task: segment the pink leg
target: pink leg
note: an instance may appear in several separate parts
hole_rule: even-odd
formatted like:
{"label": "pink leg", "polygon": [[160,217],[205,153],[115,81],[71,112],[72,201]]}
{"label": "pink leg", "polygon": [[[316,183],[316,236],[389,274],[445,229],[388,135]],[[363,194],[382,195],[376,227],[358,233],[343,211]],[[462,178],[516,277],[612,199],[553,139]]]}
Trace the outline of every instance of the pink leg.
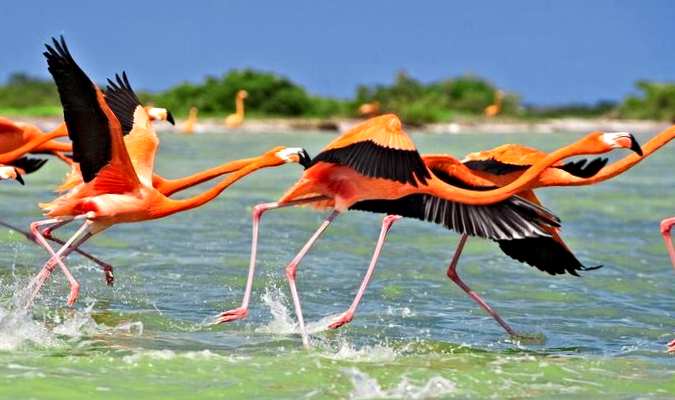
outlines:
{"label": "pink leg", "polygon": [[673,225],[675,225],[675,217],[671,217],[663,220],[660,225],[660,229],[667,249],[670,256],[673,267],[675,270],[675,249],[673,245],[670,232]]}
{"label": "pink leg", "polygon": [[[98,265],[102,268],[107,285],[112,286],[114,282],[113,267],[109,264],[78,248],[73,251],[90,260]],[[0,221],[0,225],[17,232],[21,234],[29,240],[37,244],[39,244],[34,236],[30,233],[16,227],[3,221]],[[61,245],[65,245],[64,241],[58,238],[49,236],[44,238],[48,240]],[[51,227],[52,232],[56,228]],[[43,235],[44,237],[44,230]]]}
{"label": "pink leg", "polygon": [[246,318],[248,314],[248,309],[252,288],[254,278],[257,253],[257,247],[259,232],[259,226],[263,213],[269,210],[309,203],[324,199],[323,197],[313,197],[311,198],[290,202],[280,205],[276,202],[259,204],[254,207],[252,214],[252,240],[251,251],[248,275],[243,298],[241,306],[237,308],[222,312],[218,315],[213,323],[218,324],[224,323]]}
{"label": "pink leg", "polygon": [[80,285],[65,265],[61,259],[66,256],[75,248],[92,236],[88,231],[90,223],[86,220],[75,234],[56,252],[49,245],[42,235],[38,228],[42,225],[48,224],[53,222],[53,220],[47,220],[31,224],[31,230],[34,234],[39,244],[43,246],[49,253],[51,257],[45,264],[42,269],[29,285],[33,290],[26,306],[30,306],[44,283],[49,277],[55,266],[54,264],[58,264],[69,282],[71,290],[70,294],[67,300],[68,305],[72,306],[77,299]]}
{"label": "pink leg", "polygon": [[468,239],[468,235],[463,234],[460,239],[450,265],[447,272],[447,276],[456,284],[466,292],[469,297],[473,299],[476,303],[495,319],[510,336],[518,336],[516,333],[481,297],[463,282],[457,273],[456,268],[459,259],[464,246]]}
{"label": "pink leg", "polygon": [[339,316],[336,321],[329,325],[329,328],[336,329],[352,321],[354,315],[357,308],[374,273],[378,258],[379,258],[384,242],[389,231],[394,222],[398,221],[401,217],[397,215],[388,215],[383,219],[382,223],[380,235],[373,254],[370,264],[359,289],[349,309]]}
{"label": "pink leg", "polygon": [[339,215],[339,211],[333,210],[328,216],[312,236],[306,243],[300,251],[288,265],[286,268],[286,274],[289,284],[302,337],[302,341],[305,348],[309,348],[309,341],[304,322],[299,296],[298,294],[295,280],[298,266],[300,262],[325,230],[335,218]]}

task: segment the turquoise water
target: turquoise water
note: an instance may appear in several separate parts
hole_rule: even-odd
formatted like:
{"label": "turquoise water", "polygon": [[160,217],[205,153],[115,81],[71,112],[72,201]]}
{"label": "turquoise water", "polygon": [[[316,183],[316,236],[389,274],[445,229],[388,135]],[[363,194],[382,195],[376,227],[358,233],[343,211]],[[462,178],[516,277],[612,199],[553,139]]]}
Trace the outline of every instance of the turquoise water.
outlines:
{"label": "turquoise water", "polygon": [[[404,220],[394,225],[373,281],[352,324],[337,331],[325,331],[325,318],[347,309],[364,272],[378,234],[381,216],[358,212],[339,217],[299,268],[298,283],[306,318],[314,330],[312,351],[304,351],[296,329],[283,269],[324,216],[308,209],[286,209],[268,213],[263,220],[257,274],[249,319],[213,328],[206,324],[216,313],[239,305],[245,281],[250,243],[250,211],[255,204],[276,199],[302,172],[296,164],[259,172],[227,190],[220,198],[205,207],[157,222],[117,226],[91,241],[85,248],[116,266],[114,288],[104,286],[100,272],[89,262],[75,255],[68,262],[83,288],[75,309],[66,308],[67,285],[62,274],[56,273],[29,316],[14,311],[12,298],[46,259],[46,253],[12,232],[0,228],[0,398],[88,398],[357,398],[675,398],[675,356],[665,354],[665,343],[675,336],[675,278],[658,231],[659,219],[675,214],[674,148],[670,145],[626,174],[595,187],[546,189],[539,192],[546,204],[564,220],[563,235],[583,263],[605,267],[577,277],[553,277],[505,257],[492,242],[470,239],[459,267],[464,279],[488,300],[515,329],[539,338],[528,342],[514,342],[444,275],[458,237],[454,233],[418,221]],[[300,134],[163,136],[157,169],[164,176],[177,177],[233,159],[255,155],[275,145],[305,146],[313,155],[332,138],[329,134]],[[39,216],[35,203],[51,199],[51,190],[67,169],[53,160],[39,172],[28,177],[26,188],[5,181],[0,187],[3,220],[24,226]],[[509,142],[524,143],[548,150],[573,141],[578,135],[414,135],[421,152],[446,152],[459,155]]]}

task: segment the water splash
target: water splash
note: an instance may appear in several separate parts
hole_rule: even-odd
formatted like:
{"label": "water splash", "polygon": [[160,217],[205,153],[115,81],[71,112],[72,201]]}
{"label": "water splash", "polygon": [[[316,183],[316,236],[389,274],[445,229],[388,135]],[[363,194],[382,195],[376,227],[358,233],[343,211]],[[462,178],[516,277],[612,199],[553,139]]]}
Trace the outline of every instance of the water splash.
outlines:
{"label": "water splash", "polygon": [[416,384],[406,377],[403,377],[396,387],[389,389],[383,389],[376,379],[355,368],[343,369],[343,373],[349,377],[355,389],[350,394],[349,398],[357,400],[366,399],[415,399],[438,398],[453,392],[456,390],[456,385],[452,382],[440,376],[433,377],[422,384]]}
{"label": "water splash", "polygon": [[398,354],[394,349],[383,344],[379,344],[371,346],[367,345],[360,348],[357,348],[351,343],[346,340],[342,340],[339,345],[336,352],[322,352],[322,356],[333,360],[357,362],[369,362],[373,363],[390,362],[395,360]]}

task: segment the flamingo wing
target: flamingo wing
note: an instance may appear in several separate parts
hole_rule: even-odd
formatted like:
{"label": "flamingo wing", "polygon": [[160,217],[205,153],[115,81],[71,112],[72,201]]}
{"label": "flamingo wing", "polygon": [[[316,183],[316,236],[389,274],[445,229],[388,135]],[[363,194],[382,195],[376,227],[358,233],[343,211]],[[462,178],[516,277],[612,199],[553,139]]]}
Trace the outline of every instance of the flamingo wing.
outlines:
{"label": "flamingo wing", "polygon": [[[442,225],[459,233],[495,240],[510,240],[531,237],[550,236],[552,229],[559,226],[559,221],[557,217],[539,205],[530,202],[520,197],[516,196],[495,204],[478,206],[449,201],[425,194],[413,194],[394,200],[372,200],[359,202],[353,205],[351,209],[400,215],[406,217],[414,218]],[[495,188],[489,181],[484,185],[476,185],[464,181],[461,176],[450,174],[446,170],[431,167],[431,172],[443,181],[454,186],[476,190],[488,190]]]}
{"label": "flamingo wing", "polygon": [[388,179],[417,186],[417,182],[425,183],[430,174],[410,137],[403,130],[400,120],[394,115],[388,114],[365,121],[341,135],[327,146],[312,160],[312,164],[324,162],[347,166],[368,177]]}
{"label": "flamingo wing", "polygon": [[121,193],[133,190],[140,185],[123,142],[121,125],[106,103],[103,94],[72,58],[72,57],[62,36],[59,41],[52,37],[54,47],[45,44],[47,51],[43,53],[46,57],[49,69],[57,86],[64,112],[64,117],[73,146],[73,160],[79,163],[84,182],[89,182],[99,177],[98,190],[113,193]]}
{"label": "flamingo wing", "polygon": [[[500,249],[508,256],[518,261],[528,264],[552,275],[568,273],[575,276],[579,276],[577,271],[587,271],[600,268],[602,266],[586,267],[580,262],[564,242],[555,229],[550,229],[551,237],[538,237],[515,240],[498,241]],[[542,204],[532,191],[523,192],[523,196],[535,204]]]}
{"label": "flamingo wing", "polygon": [[[515,172],[522,172],[540,160],[544,158],[547,154],[539,150],[526,146],[514,144],[507,144],[488,150],[467,154],[462,163],[472,170],[485,172],[495,175],[504,175]],[[594,158],[590,162],[586,159],[582,159],[565,163],[558,162],[553,167],[563,170],[577,177],[584,178],[588,178],[593,176],[608,163],[608,158]]]}
{"label": "flamingo wing", "polygon": [[133,90],[125,73],[123,70],[121,78],[117,73],[114,81],[107,79],[108,85],[105,91],[105,98],[108,105],[120,122],[124,136],[126,135],[133,129],[134,121],[134,114],[137,108],[142,106],[141,102]]}

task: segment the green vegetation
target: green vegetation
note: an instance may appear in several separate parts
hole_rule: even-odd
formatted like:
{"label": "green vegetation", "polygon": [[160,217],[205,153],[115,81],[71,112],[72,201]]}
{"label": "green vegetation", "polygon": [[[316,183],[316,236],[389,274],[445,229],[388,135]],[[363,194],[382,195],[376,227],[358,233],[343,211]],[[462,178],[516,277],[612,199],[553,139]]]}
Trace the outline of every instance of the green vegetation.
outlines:
{"label": "green vegetation", "polygon": [[640,96],[628,96],[618,109],[619,116],[627,118],[648,119],[675,121],[675,84],[671,83],[662,83],[643,81],[636,82],[636,87],[642,92]]}
{"label": "green vegetation", "polygon": [[[357,86],[354,99],[339,99],[311,95],[301,86],[286,78],[273,73],[246,69],[231,71],[219,77],[209,76],[199,83],[184,82],[161,92],[139,92],[140,99],[171,109],[176,115],[186,115],[190,107],[197,106],[202,116],[222,116],[234,112],[234,96],[240,88],[250,92],[246,102],[247,113],[255,117],[304,117],[323,118],[356,116],[359,105],[369,102],[379,102],[382,112],[395,112],[406,122],[412,124],[476,119],[482,118],[484,109],[496,101],[497,87],[480,77],[470,75],[426,83],[420,81],[403,72],[398,73],[392,84],[364,85]],[[668,120],[675,119],[675,84],[640,81],[636,85],[641,94],[628,97],[620,104],[604,100],[595,104],[576,104],[548,107],[522,106],[520,98],[514,93],[504,93],[500,115],[512,119],[607,116],[611,117]],[[0,89],[0,115],[19,116],[51,116],[60,114],[58,95],[51,80],[39,79],[15,72]]]}

